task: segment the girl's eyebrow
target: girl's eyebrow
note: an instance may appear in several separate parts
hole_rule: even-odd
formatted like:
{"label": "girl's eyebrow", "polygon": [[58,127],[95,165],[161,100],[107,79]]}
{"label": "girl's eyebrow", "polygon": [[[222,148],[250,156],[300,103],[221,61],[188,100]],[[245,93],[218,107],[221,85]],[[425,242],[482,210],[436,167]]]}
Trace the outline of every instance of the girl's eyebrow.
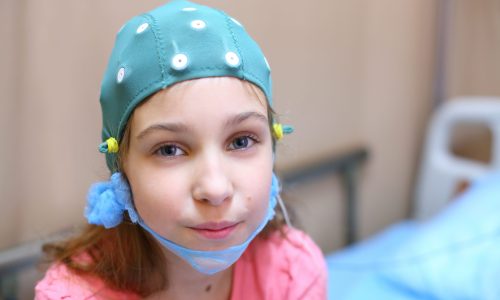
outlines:
{"label": "girl's eyebrow", "polygon": [[185,132],[188,130],[187,126],[181,123],[158,123],[150,126],[137,135],[137,139],[139,139],[139,140],[143,138],[152,132],[157,131],[162,131],[181,132]]}
{"label": "girl's eyebrow", "polygon": [[252,111],[248,111],[250,112],[246,112],[240,113],[230,118],[226,121],[225,126],[226,127],[234,126],[248,119],[253,118],[257,120],[262,121],[267,125],[268,122],[267,117],[262,114],[258,112]]}
{"label": "girl's eyebrow", "polygon": [[[152,132],[157,131],[184,132],[188,131],[188,126],[182,123],[158,123],[150,126],[137,135],[137,139],[141,139]],[[267,117],[260,113],[252,111],[240,113],[230,118],[225,122],[224,126],[227,127],[234,126],[238,124],[243,122],[248,119],[255,119],[267,125],[268,121]]]}

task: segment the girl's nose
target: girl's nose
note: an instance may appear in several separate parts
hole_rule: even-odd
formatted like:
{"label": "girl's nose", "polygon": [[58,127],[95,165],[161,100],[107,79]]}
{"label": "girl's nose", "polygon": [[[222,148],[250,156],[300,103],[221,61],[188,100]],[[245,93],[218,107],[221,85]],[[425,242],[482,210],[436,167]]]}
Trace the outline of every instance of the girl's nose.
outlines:
{"label": "girl's nose", "polygon": [[221,159],[215,156],[200,158],[195,177],[193,189],[192,193],[195,200],[204,201],[216,206],[222,204],[226,201],[231,199],[233,195],[233,187],[231,181],[223,167]]}

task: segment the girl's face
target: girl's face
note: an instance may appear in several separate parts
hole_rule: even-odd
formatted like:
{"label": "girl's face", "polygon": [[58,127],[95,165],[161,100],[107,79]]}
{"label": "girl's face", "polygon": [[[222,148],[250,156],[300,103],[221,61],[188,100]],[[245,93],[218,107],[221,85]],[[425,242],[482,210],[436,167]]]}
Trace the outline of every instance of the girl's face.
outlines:
{"label": "girl's face", "polygon": [[123,167],[130,184],[135,205],[139,214],[147,225],[164,237],[180,245],[197,250],[219,250],[244,242],[258,226],[264,217],[269,203],[269,196],[272,177],[272,140],[268,122],[266,101],[260,90],[251,88],[249,83],[230,77],[198,79],[180,83],[155,94],[147,101],[136,108],[130,120],[129,149],[124,158]]}

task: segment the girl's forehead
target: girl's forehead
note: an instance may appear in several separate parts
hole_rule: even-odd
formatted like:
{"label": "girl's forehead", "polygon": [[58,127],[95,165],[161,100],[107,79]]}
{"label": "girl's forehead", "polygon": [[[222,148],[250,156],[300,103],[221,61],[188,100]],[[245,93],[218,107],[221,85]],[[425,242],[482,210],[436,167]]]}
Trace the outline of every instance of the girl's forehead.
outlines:
{"label": "girl's forehead", "polygon": [[249,107],[258,107],[267,110],[267,103],[264,93],[257,87],[246,81],[231,77],[208,77],[181,82],[158,92],[153,95],[139,107],[135,110],[139,110],[146,106],[152,109],[158,109],[162,107],[171,111],[181,110],[188,113],[197,109],[206,109],[216,105],[218,110],[224,111],[224,110],[237,108],[242,106]]}
{"label": "girl's forehead", "polygon": [[136,108],[133,114],[132,121],[136,125],[158,121],[167,118],[178,120],[201,119],[209,119],[213,117],[221,119],[245,112],[253,111],[261,114],[267,117],[267,104],[266,99],[262,91],[248,82],[237,78],[227,77],[209,77],[181,82],[158,92],[153,95]]}

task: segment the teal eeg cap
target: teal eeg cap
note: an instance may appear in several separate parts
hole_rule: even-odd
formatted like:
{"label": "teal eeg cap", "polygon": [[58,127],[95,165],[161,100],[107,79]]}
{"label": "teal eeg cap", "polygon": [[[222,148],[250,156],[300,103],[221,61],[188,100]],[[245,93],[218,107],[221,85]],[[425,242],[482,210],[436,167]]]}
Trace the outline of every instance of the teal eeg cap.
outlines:
{"label": "teal eeg cap", "polygon": [[240,23],[221,11],[183,0],[172,1],[149,12],[132,18],[118,32],[113,50],[102,82],[100,99],[103,122],[102,138],[104,142],[100,147],[100,152],[105,152],[108,168],[113,172],[117,170],[116,159],[117,143],[121,140],[125,126],[133,110],[143,100],[159,90],[185,80],[207,77],[226,76],[236,77],[253,83],[262,89],[271,105],[272,99],[270,68],[259,46],[248,34]]}

